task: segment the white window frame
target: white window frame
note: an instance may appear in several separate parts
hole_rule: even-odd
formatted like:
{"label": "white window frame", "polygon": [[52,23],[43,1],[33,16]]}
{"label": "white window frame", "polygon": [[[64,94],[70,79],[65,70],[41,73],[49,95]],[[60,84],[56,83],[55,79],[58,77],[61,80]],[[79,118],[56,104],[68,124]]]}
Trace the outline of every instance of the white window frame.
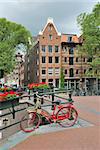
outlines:
{"label": "white window frame", "polygon": [[55,75],[59,75],[60,73],[60,68],[55,68]]}
{"label": "white window frame", "polygon": [[53,68],[48,68],[48,73],[49,75],[53,75]]}

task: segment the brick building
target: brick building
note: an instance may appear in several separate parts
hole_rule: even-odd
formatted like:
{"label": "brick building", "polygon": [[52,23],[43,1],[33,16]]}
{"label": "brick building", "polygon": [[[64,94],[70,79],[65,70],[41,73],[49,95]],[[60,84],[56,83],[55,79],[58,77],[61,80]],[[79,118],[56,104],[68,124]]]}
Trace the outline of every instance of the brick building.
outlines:
{"label": "brick building", "polygon": [[40,31],[38,36],[35,39],[34,45],[31,49],[29,53],[30,54],[27,54],[25,61],[25,84],[27,85],[28,83],[37,82],[45,82],[50,83],[52,82],[54,86],[59,87],[60,85],[60,74],[61,68],[63,68],[65,81],[65,87],[70,88],[74,88],[79,87],[80,80],[80,78],[83,83],[84,87],[85,85],[86,79],[84,75],[88,67],[87,62],[87,58],[85,57],[79,57],[78,54],[77,45],[83,44],[82,43],[78,37],[74,34],[62,34],[59,32],[58,31],[54,23],[52,18],[48,18],[47,22],[42,31]]}
{"label": "brick building", "polygon": [[20,52],[16,52],[15,58],[16,62],[15,68],[14,69],[11,73],[6,76],[4,80],[5,82],[3,83],[6,83],[8,85],[12,85],[23,86],[24,84],[24,53]]}

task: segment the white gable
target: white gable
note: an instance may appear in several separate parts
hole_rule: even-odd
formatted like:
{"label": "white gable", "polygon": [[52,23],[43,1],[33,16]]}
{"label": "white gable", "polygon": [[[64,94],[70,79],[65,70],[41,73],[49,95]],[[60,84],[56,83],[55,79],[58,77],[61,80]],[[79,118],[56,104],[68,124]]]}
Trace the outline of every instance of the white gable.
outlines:
{"label": "white gable", "polygon": [[54,27],[56,31],[59,36],[61,35],[60,31],[59,33],[53,21],[53,18],[49,17],[45,26],[43,30],[39,32],[39,35],[42,35],[44,31],[49,23],[53,24]]}

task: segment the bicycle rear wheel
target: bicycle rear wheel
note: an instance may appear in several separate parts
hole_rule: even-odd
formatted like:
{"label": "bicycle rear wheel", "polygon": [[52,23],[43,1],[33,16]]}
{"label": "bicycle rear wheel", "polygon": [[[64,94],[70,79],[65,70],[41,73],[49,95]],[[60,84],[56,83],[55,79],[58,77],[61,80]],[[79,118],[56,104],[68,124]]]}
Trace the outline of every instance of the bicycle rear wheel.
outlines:
{"label": "bicycle rear wheel", "polygon": [[35,112],[30,112],[32,113],[27,113],[23,116],[21,120],[20,125],[21,130],[23,130],[25,132],[31,132],[35,130],[37,128],[38,128],[41,122],[41,120],[40,115]]}
{"label": "bicycle rear wheel", "polygon": [[69,127],[74,125],[77,120],[78,115],[77,111],[73,108],[68,107],[65,107],[61,108],[57,113],[57,117],[56,115],[57,119],[57,123],[63,127]]}

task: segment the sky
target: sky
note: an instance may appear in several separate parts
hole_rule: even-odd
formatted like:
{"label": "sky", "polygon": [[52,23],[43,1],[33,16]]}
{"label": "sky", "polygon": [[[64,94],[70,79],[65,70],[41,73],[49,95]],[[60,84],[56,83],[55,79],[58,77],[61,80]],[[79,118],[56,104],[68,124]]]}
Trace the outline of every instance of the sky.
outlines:
{"label": "sky", "polygon": [[100,2],[100,0],[0,0],[0,18],[6,18],[11,21],[15,22],[24,26],[30,31],[32,35],[38,35],[39,31],[42,30],[46,23],[48,17],[52,17],[56,26],[58,30],[58,32],[69,34],[75,34],[79,35],[81,34],[79,26],[77,24],[77,16],[84,12],[90,13],[97,2]]}

